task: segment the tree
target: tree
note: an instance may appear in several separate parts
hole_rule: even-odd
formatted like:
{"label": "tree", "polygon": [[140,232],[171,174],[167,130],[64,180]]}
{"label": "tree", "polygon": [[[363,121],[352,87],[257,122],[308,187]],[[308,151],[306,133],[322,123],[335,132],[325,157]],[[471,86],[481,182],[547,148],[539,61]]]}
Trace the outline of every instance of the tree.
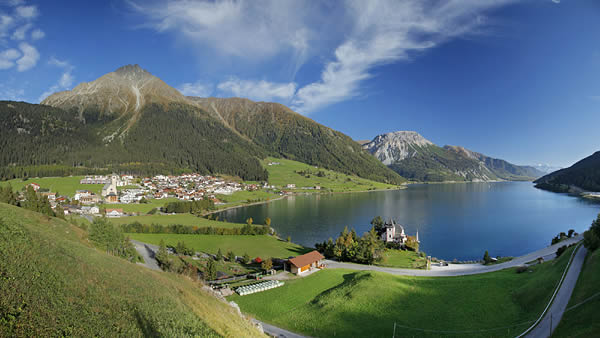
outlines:
{"label": "tree", "polygon": [[65,219],[65,215],[64,210],[60,205],[57,205],[55,209],[56,218],[57,217],[63,219]]}
{"label": "tree", "polygon": [[249,264],[250,260],[250,255],[249,257],[248,253],[245,253],[243,256],[243,263],[245,264]]}
{"label": "tree", "polygon": [[221,249],[219,248],[216,256],[216,260],[218,261],[222,261],[223,259],[223,255]]}
{"label": "tree", "polygon": [[483,259],[485,264],[489,264],[491,262],[491,258],[487,250],[486,250],[484,254]]}
{"label": "tree", "polygon": [[236,260],[236,255],[231,251],[230,250],[227,254],[227,259],[231,262],[235,262]]}
{"label": "tree", "polygon": [[139,202],[141,204],[147,204],[150,202],[144,197],[142,197]]}
{"label": "tree", "polygon": [[380,236],[385,232],[384,223],[384,222],[381,216],[377,216],[371,221],[371,225],[375,228],[374,229],[378,236]]}
{"label": "tree", "polygon": [[271,220],[268,216],[265,220],[265,226],[270,227],[271,223]]}
{"label": "tree", "polygon": [[251,217],[247,219],[246,222],[248,226],[251,226],[253,224],[253,220]]}
{"label": "tree", "polygon": [[211,259],[209,259],[205,267],[204,274],[204,279],[207,280],[215,280],[216,278],[217,272],[216,263]]}
{"label": "tree", "polygon": [[155,257],[160,267],[164,269],[166,268],[162,267],[168,265],[168,253],[165,245],[164,240],[161,239],[159,246],[159,248],[155,256]]}
{"label": "tree", "polygon": [[270,258],[267,259],[261,262],[261,268],[266,271],[271,270],[273,266],[272,259]]}
{"label": "tree", "polygon": [[288,241],[286,242],[291,242],[291,236],[288,235],[286,239]]}
{"label": "tree", "polygon": [[573,229],[569,229],[568,232],[568,238],[572,238],[574,233],[575,233],[575,230]]}
{"label": "tree", "polygon": [[584,232],[584,238],[583,242],[585,247],[590,251],[594,251],[600,247],[600,213],[594,222],[593,222],[588,230]]}

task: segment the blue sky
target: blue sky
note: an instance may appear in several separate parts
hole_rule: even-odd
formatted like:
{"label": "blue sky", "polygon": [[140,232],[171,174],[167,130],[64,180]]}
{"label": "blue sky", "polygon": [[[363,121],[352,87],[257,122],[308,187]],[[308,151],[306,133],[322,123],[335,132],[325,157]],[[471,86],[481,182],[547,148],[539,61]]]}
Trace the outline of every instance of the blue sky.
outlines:
{"label": "blue sky", "polygon": [[600,120],[600,2],[592,0],[564,1],[543,0],[367,1],[119,1],[52,1],[0,0],[0,99],[38,102],[52,92],[70,89],[80,82],[92,80],[123,65],[136,63],[187,95],[228,97],[239,96],[259,100],[280,102],[317,121],[347,134],[355,139],[371,139],[377,134],[399,130],[415,130],[437,144],[458,145],[519,164],[547,163],[564,167],[600,149],[598,130]]}

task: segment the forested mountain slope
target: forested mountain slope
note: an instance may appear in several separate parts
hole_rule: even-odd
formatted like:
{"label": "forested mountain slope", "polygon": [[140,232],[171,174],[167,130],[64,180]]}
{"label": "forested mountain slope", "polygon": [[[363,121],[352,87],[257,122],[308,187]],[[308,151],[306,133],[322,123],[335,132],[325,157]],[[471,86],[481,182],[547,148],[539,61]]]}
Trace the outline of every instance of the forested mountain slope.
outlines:
{"label": "forested mountain slope", "polygon": [[600,191],[600,151],[599,151],[585,158],[568,168],[562,169],[542,177],[534,182],[537,183],[536,187],[548,190],[560,192],[568,192],[571,185],[587,191]]}

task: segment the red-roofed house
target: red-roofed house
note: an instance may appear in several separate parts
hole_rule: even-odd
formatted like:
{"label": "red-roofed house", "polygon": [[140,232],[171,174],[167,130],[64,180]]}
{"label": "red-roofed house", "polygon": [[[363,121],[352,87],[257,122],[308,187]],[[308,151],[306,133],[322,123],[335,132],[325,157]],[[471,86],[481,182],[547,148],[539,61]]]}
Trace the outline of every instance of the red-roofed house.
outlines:
{"label": "red-roofed house", "polygon": [[291,272],[297,275],[302,275],[312,270],[323,267],[323,260],[326,258],[317,251],[315,250],[306,254],[289,259],[288,262]]}
{"label": "red-roofed house", "polygon": [[122,208],[116,209],[108,209],[107,207],[106,212],[106,217],[119,217],[123,216],[123,210]]}

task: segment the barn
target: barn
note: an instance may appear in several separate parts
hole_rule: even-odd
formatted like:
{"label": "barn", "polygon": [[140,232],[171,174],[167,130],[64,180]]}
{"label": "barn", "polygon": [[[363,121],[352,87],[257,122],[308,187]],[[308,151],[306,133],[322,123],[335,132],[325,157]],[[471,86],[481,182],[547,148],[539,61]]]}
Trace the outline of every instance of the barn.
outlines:
{"label": "barn", "polygon": [[292,258],[288,260],[288,264],[291,272],[297,275],[302,275],[307,273],[315,269],[324,267],[322,261],[326,258],[317,251],[315,250],[306,254]]}

